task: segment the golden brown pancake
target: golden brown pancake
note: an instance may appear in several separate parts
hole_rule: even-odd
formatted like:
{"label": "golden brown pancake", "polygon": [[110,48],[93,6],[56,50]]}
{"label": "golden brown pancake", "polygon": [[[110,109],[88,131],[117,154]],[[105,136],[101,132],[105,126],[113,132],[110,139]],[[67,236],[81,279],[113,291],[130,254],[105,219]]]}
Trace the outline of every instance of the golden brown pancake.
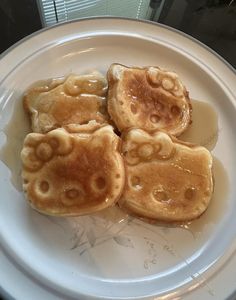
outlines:
{"label": "golden brown pancake", "polygon": [[94,120],[100,123],[107,123],[109,117],[107,113],[106,104],[107,81],[99,72],[94,72],[87,75],[71,75],[64,79],[49,81],[37,85],[29,89],[24,96],[24,107],[31,117],[32,127],[32,131],[40,133],[44,133],[67,124],[75,123],[80,124],[84,124],[91,120]]}
{"label": "golden brown pancake", "polygon": [[126,172],[126,184],[121,198],[119,201],[120,206],[129,211],[139,216],[169,222],[175,222],[192,220],[200,216],[208,207],[213,191],[212,166],[212,157],[209,151],[205,148],[180,141],[164,132],[158,131],[150,134],[140,129],[132,129],[123,133],[122,137],[123,141],[122,152],[124,156]]}
{"label": "golden brown pancake", "polygon": [[158,129],[164,130],[169,133],[176,136],[180,135],[187,128],[191,121],[191,105],[188,93],[178,77],[176,73],[165,71],[155,67],[148,67],[140,68],[134,67],[130,68],[119,64],[114,64],[110,66],[107,74],[109,87],[108,96],[108,111],[112,119],[120,131],[133,127],[142,128],[147,131],[153,131]]}
{"label": "golden brown pancake", "polygon": [[113,128],[109,125],[102,126],[92,122],[87,125],[81,125],[81,131],[79,126],[68,129],[71,133],[63,128],[56,129],[46,134],[31,133],[26,136],[21,154],[23,165],[22,177],[23,181],[23,187],[26,197],[33,208],[42,213],[57,216],[74,216],[87,214],[104,209],[116,203],[122,192],[124,184],[124,168],[123,159],[119,153],[120,141],[119,137],[113,133]]}

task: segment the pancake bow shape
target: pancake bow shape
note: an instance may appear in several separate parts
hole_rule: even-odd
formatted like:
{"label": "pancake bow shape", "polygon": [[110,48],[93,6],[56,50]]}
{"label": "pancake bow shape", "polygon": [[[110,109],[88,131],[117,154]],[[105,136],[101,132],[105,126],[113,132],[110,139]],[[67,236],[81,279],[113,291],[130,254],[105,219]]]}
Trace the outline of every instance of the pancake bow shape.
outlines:
{"label": "pancake bow shape", "polygon": [[119,202],[120,206],[130,212],[142,217],[169,222],[179,222],[192,220],[200,216],[208,207],[213,191],[212,157],[209,151],[204,147],[182,142],[164,132],[160,131],[150,134],[140,129],[132,129],[122,134],[123,141],[122,152],[124,156],[126,172],[126,183],[123,194]]}
{"label": "pancake bow shape", "polygon": [[187,90],[182,83],[176,73],[162,70],[157,67],[146,67],[142,68],[134,67],[130,68],[119,64],[112,64],[109,69],[107,75],[109,88],[108,93],[108,111],[112,119],[120,131],[133,127],[141,128],[147,131],[163,130],[173,135],[177,136],[184,132],[191,122],[191,105]]}
{"label": "pancake bow shape", "polygon": [[112,126],[108,125],[103,126],[91,123],[87,125],[77,126],[73,126],[70,133],[70,125],[67,129],[61,128],[53,130],[46,134],[31,133],[26,136],[21,154],[23,165],[22,177],[23,181],[23,189],[27,199],[34,209],[45,214],[57,216],[75,216],[89,214],[103,209],[112,205],[117,202],[122,192],[124,184],[124,163],[119,151],[120,143],[119,137],[114,134]]}
{"label": "pancake bow shape", "polygon": [[32,132],[45,133],[68,124],[76,123],[79,124],[85,124],[92,120],[94,120],[100,123],[107,123],[109,118],[107,113],[106,104],[107,82],[104,76],[98,72],[94,72],[86,75],[76,75],[72,74],[67,77],[68,78],[44,81],[28,89],[25,94],[23,100],[23,104],[26,111],[30,116],[32,125]]}

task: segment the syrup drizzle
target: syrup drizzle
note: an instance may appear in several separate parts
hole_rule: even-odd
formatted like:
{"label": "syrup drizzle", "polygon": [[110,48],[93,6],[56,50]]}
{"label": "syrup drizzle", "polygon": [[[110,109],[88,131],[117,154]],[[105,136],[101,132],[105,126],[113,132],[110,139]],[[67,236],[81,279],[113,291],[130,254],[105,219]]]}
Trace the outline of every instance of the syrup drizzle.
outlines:
{"label": "syrup drizzle", "polygon": [[182,135],[178,137],[181,140],[199,145],[206,147],[209,151],[213,150],[217,142],[218,138],[219,131],[218,126],[218,119],[217,114],[213,107],[208,103],[196,100],[192,100],[192,123],[186,131]]}

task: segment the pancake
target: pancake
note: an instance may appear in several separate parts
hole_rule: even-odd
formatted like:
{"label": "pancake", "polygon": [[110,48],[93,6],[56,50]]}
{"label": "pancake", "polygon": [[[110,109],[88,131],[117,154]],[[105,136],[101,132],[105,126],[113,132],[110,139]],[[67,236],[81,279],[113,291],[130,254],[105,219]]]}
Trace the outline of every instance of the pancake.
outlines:
{"label": "pancake", "polygon": [[81,131],[78,125],[67,130],[60,128],[53,130],[46,134],[35,133],[31,133],[26,136],[21,154],[23,165],[22,177],[23,181],[23,189],[27,199],[33,208],[42,213],[55,216],[75,216],[89,214],[101,210],[110,206],[117,202],[123,190],[124,182],[124,163],[119,151],[120,145],[120,138],[114,134],[112,126],[108,125],[99,125],[95,122],[91,122],[87,125],[82,125]]}
{"label": "pancake", "polygon": [[114,64],[110,66],[107,74],[109,90],[108,91],[108,111],[112,119],[120,131],[133,127],[138,127],[150,132],[157,130],[163,130],[173,135],[177,136],[186,130],[191,121],[191,105],[187,90],[181,82],[176,73],[162,70],[157,67],[146,67],[142,68],[132,67],[131,68],[118,64]]}
{"label": "pancake", "polygon": [[107,81],[99,72],[94,72],[87,75],[70,75],[66,78],[62,79],[43,82],[41,84],[37,84],[33,87],[29,88],[25,94],[23,99],[24,107],[31,119],[33,132],[44,133],[71,123],[84,124],[91,120],[94,120],[100,123],[107,123],[109,119],[107,112],[106,105]]}
{"label": "pancake", "polygon": [[132,129],[123,133],[122,137],[123,141],[122,150],[124,157],[126,172],[126,183],[119,205],[130,212],[139,216],[152,219],[169,222],[179,222],[192,220],[200,216],[208,207],[213,191],[212,161],[212,157],[209,151],[205,148],[180,141],[164,132],[160,131],[150,134],[140,129]]}

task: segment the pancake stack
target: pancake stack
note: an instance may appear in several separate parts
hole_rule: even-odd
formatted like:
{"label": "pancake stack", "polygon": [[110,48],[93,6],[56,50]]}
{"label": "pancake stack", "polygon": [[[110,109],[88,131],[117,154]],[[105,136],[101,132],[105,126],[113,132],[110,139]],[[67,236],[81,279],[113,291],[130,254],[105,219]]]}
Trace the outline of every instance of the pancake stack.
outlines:
{"label": "pancake stack", "polygon": [[176,138],[186,130],[191,122],[191,113],[192,109],[188,92],[176,73],[164,70],[157,67],[128,67],[118,64],[112,64],[107,73],[107,81],[99,72],[83,75],[70,75],[66,78],[35,85],[27,90],[24,96],[24,107],[30,118],[33,132],[26,136],[21,154],[23,165],[22,175],[24,192],[30,205],[39,212],[55,216],[75,216],[93,213],[118,203],[121,208],[136,216],[168,222],[185,222],[199,217],[208,207],[213,191],[212,157],[209,151],[203,147],[180,141]]}

